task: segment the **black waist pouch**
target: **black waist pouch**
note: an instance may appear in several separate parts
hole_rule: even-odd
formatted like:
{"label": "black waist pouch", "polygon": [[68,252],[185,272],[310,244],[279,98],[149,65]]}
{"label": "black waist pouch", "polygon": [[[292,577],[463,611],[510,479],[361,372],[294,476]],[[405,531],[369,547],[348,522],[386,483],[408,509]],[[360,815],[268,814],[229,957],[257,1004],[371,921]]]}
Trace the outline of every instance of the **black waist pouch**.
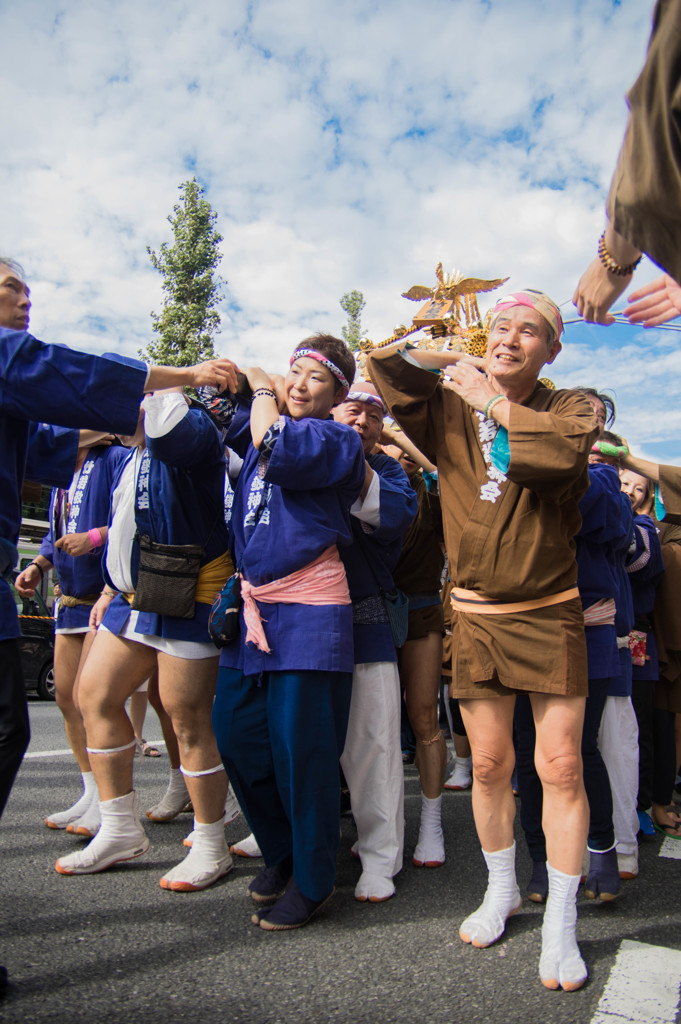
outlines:
{"label": "black waist pouch", "polygon": [[140,548],[140,559],[137,585],[132,605],[132,609],[186,619],[193,619],[195,612],[195,598],[197,582],[204,551],[201,545],[167,545],[154,542],[146,535],[137,534],[135,538]]}

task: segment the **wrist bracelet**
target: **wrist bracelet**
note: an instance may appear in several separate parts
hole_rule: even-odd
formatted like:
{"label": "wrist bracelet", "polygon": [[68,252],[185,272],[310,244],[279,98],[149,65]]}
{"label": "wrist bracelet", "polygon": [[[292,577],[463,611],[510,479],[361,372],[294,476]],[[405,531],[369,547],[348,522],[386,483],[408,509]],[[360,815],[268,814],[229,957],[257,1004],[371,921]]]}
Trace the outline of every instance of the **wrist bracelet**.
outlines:
{"label": "wrist bracelet", "polygon": [[266,395],[276,400],[276,396],[274,391],[269,388],[261,387],[263,388],[258,388],[253,391],[253,397],[254,399],[261,395]]}
{"label": "wrist bracelet", "polygon": [[88,535],[94,550],[102,546],[104,542],[100,530],[97,528],[93,528],[88,531]]}
{"label": "wrist bracelet", "polygon": [[598,258],[605,269],[617,276],[630,276],[634,271],[642,259],[642,255],[629,265],[620,265],[608,251],[605,244],[605,230],[599,239],[598,248]]}
{"label": "wrist bracelet", "polygon": [[117,595],[117,592],[110,589],[104,588],[100,596],[104,596],[108,597],[113,598]]}
{"label": "wrist bracelet", "polygon": [[495,405],[502,401],[506,400],[506,396],[499,393],[492,397],[487,403],[484,408],[483,415],[484,413],[485,418],[489,418],[491,410],[493,409]]}
{"label": "wrist bracelet", "polygon": [[41,579],[41,582],[44,578],[44,571],[40,565],[37,562],[33,561],[29,564],[35,567],[39,570]]}

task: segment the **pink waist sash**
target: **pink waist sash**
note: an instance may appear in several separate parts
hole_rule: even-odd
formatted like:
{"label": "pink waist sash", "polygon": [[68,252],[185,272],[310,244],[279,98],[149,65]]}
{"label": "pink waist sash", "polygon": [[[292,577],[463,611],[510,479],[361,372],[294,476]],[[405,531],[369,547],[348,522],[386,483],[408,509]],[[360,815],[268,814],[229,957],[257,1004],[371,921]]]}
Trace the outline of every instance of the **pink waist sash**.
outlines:
{"label": "pink waist sash", "polygon": [[584,610],[584,620],[585,626],[606,625],[615,625],[616,606],[613,598],[601,599],[597,601],[588,608]]}
{"label": "pink waist sash", "polygon": [[246,643],[252,642],[261,650],[267,653],[271,652],[265,635],[261,616],[256,602],[313,605],[347,605],[351,603],[345,570],[336,546],[332,545],[310,564],[280,579],[256,587],[241,577],[241,591],[244,603],[244,618],[247,628]]}

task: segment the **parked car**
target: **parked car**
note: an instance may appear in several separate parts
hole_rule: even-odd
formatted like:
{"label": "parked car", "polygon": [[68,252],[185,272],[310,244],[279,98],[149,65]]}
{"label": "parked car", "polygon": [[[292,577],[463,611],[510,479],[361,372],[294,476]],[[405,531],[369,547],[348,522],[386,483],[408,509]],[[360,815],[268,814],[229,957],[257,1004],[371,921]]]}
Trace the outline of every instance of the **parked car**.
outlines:
{"label": "parked car", "polygon": [[55,621],[38,591],[32,598],[21,598],[12,587],[17,609],[21,633],[19,645],[26,691],[35,691],[42,700],[55,700],[55,693],[53,669]]}

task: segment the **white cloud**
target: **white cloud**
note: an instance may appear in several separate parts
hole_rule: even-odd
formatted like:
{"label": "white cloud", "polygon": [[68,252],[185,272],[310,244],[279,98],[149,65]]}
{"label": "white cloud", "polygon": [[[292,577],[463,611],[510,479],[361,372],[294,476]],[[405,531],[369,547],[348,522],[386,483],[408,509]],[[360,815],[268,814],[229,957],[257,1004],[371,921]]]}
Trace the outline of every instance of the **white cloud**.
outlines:
{"label": "white cloud", "polygon": [[[25,262],[33,286],[35,334],[97,351],[118,347],[134,355],[150,336],[150,310],[160,310],[162,287],[145,254],[169,237],[168,218],[182,181],[197,172],[219,217],[227,287],[220,348],[235,358],[284,366],[290,345],[312,329],[341,329],[340,296],[355,287],[365,292],[364,323],[376,341],[416,311],[399,294],[413,283],[431,283],[436,262],[482,276],[512,276],[508,286],[537,285],[564,303],[591,256],[603,221],[603,201],[626,121],[624,94],[643,62],[653,4],[611,4],[608,0],[495,3],[447,0],[333,3],[329,0],[200,0],[196,2],[133,0],[28,0],[0,8],[0,64],[3,73],[4,137],[0,166],[7,201],[0,247]],[[633,377],[645,382],[621,400],[638,432],[672,439],[679,427],[671,413],[657,414],[655,430],[642,422],[660,407],[659,387],[669,396],[670,373],[649,374],[647,340],[628,356]],[[582,344],[560,358],[566,378],[600,375],[599,351]]]}

